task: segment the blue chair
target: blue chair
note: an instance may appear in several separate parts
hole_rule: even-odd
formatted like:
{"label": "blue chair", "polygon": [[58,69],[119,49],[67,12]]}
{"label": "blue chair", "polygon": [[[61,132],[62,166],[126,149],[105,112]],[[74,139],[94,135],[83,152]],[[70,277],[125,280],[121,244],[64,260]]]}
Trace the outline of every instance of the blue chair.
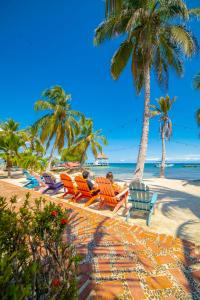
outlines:
{"label": "blue chair", "polygon": [[33,176],[26,170],[23,170],[23,174],[24,174],[28,182],[27,182],[22,186],[29,189],[35,188],[40,186],[40,185],[37,179]]}
{"label": "blue chair", "polygon": [[150,192],[149,187],[144,184],[145,183],[135,182],[134,181],[130,183],[129,188],[129,195],[128,202],[132,205],[127,215],[126,220],[130,219],[131,211],[142,211],[146,213],[147,215],[146,223],[148,227],[150,225],[151,217],[151,216],[154,211],[154,207],[155,203],[157,200],[157,193]]}

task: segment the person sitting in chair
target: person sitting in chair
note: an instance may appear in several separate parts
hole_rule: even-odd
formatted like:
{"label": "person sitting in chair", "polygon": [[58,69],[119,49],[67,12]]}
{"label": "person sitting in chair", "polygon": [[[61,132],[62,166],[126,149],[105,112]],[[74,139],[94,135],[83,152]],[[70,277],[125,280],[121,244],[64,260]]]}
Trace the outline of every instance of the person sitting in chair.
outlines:
{"label": "person sitting in chair", "polygon": [[95,189],[95,184],[91,181],[90,177],[90,173],[86,170],[84,172],[83,170],[82,176],[87,182],[89,189],[91,190]]}
{"label": "person sitting in chair", "polygon": [[125,183],[124,188],[118,184],[114,182],[114,177],[112,172],[108,172],[106,175],[106,177],[111,183],[113,188],[116,195],[122,192],[124,189],[125,188],[127,187]]}

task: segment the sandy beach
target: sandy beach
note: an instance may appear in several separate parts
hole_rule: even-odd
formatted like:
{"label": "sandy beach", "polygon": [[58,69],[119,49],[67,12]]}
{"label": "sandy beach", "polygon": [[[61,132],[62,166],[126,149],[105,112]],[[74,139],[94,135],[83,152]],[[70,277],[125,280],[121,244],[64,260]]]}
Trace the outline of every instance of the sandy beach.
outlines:
{"label": "sandy beach", "polygon": [[[146,226],[146,219],[144,213],[135,212],[129,220],[129,224],[138,225],[147,230],[158,233],[171,235],[175,237],[179,237],[183,239],[188,240],[197,244],[200,245],[200,234],[199,236],[200,228],[200,182],[196,181],[191,181],[168,179],[154,178],[150,178],[143,181],[148,185],[152,191],[158,193],[158,199],[156,203],[155,213],[152,216],[151,223],[149,227]],[[98,201],[86,209],[84,206],[84,200],[79,203],[75,203],[74,205],[90,211],[95,211],[102,215],[113,217],[112,210],[106,208],[98,210]],[[4,178],[0,180],[16,185],[21,186],[26,180],[19,175],[11,179]],[[124,213],[126,208],[121,208],[114,217],[125,221]],[[63,194],[58,194],[57,197],[59,197]],[[62,201],[68,202],[68,200],[66,199]]]}

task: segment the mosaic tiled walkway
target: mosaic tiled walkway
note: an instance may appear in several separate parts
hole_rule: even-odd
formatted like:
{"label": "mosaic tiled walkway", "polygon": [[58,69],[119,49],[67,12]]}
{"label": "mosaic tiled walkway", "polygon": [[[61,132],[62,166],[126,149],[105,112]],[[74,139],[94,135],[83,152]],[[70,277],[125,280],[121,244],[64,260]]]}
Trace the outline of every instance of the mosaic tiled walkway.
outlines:
{"label": "mosaic tiled walkway", "polygon": [[[79,253],[83,256],[83,260],[80,265],[79,284],[79,299],[134,299],[138,300],[147,299],[151,300],[156,299],[170,300],[177,299],[185,300],[187,299],[200,300],[200,254],[199,249],[189,242],[183,241],[164,235],[147,232],[136,226],[130,226],[122,222],[93,213],[65,203],[64,207],[71,210],[70,226],[68,228],[66,238],[71,240],[75,245]],[[16,194],[22,197],[27,191],[9,184],[0,182],[0,194],[8,197],[12,194]],[[33,197],[38,197],[38,193],[33,192]]]}

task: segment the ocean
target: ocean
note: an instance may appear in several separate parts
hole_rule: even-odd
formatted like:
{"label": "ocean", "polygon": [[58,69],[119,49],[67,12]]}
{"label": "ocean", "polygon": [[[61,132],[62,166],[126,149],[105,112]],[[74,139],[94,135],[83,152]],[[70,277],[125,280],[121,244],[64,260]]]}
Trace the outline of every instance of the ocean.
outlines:
{"label": "ocean", "polygon": [[[107,172],[111,171],[114,175],[115,180],[130,180],[134,177],[133,176],[136,165],[135,163],[110,163],[109,166],[93,167],[90,168],[93,173],[97,176],[105,176]],[[175,163],[172,167],[167,167],[166,170],[165,175],[166,173],[166,178],[172,179],[195,180],[200,180],[200,163],[198,164]],[[144,178],[157,177],[159,177],[160,168],[158,168],[152,163],[146,163],[145,165]],[[199,166],[195,168],[194,166],[198,166],[197,165]]]}

